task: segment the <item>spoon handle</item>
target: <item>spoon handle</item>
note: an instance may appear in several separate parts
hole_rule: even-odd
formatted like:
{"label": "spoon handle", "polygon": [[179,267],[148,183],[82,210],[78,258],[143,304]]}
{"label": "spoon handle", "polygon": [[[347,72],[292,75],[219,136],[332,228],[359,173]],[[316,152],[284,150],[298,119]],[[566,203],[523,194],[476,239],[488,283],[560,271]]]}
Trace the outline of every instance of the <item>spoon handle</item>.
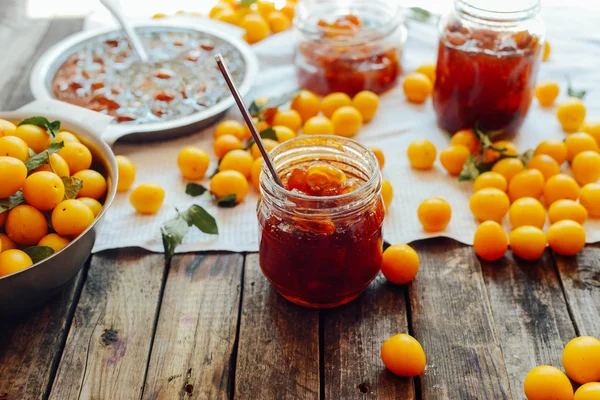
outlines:
{"label": "spoon handle", "polygon": [[146,52],[142,44],[134,30],[125,18],[122,9],[118,0],[100,0],[101,3],[110,11],[114,18],[118,21],[134,50],[137,54],[140,60],[144,63],[148,63],[148,57]]}

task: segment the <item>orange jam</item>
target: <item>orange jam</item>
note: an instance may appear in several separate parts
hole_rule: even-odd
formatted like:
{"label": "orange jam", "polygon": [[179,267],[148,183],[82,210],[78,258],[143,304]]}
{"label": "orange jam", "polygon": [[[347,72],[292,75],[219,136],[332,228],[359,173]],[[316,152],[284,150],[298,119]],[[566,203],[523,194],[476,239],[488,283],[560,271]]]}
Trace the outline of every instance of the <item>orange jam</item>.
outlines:
{"label": "orange jam", "polygon": [[[300,14],[296,21],[297,41],[296,64],[298,81],[302,87],[322,95],[334,92],[344,92],[351,96],[363,90],[369,90],[377,93],[381,93],[393,87],[401,73],[400,59],[402,46],[406,37],[404,27],[398,20],[383,17],[387,11],[378,13],[372,10],[356,8],[356,14],[348,13],[349,8],[352,12],[353,6],[343,10],[334,9],[338,1],[320,3],[308,10],[301,4],[296,12]],[[390,7],[375,0],[372,7]]]}
{"label": "orange jam", "polygon": [[[258,218],[261,229],[259,257],[262,271],[279,293],[292,302],[305,306],[319,308],[334,307],[348,302],[360,295],[380,270],[383,243],[382,226],[385,211],[380,193],[381,179],[374,156],[355,142],[342,138],[332,138],[316,139],[326,143],[337,142],[361,151],[364,156],[362,163],[354,161],[354,167],[341,160],[323,158],[287,161],[285,145],[290,150],[299,145],[308,149],[320,146],[314,138],[301,138],[287,142],[275,150],[274,161],[284,187],[277,186],[264,169],[261,178],[262,197],[258,209]],[[322,154],[330,150],[324,147]]]}
{"label": "orange jam", "polygon": [[[533,98],[538,68],[541,60],[542,40],[543,31],[538,34],[532,27],[536,25],[529,21],[529,25],[520,26],[521,23],[504,21],[504,25],[496,26],[489,21],[473,19],[474,12],[469,10],[469,17],[462,18],[458,11],[440,26],[442,30],[439,45],[433,101],[438,123],[441,128],[452,133],[465,128],[472,128],[477,124],[486,130],[502,130],[509,133],[516,132],[523,123]],[[465,8],[468,4],[459,1],[458,4]]]}

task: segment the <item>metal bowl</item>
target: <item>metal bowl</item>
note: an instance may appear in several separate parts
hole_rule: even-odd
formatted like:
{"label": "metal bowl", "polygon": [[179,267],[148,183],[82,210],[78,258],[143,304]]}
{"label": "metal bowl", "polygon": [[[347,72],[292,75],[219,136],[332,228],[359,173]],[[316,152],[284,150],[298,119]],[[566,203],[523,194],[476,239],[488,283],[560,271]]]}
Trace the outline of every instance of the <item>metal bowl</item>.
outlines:
{"label": "metal bowl", "polygon": [[[52,112],[43,111],[35,115],[43,115],[49,118],[61,120],[61,128],[75,132],[79,138],[92,152],[94,163],[102,167],[106,173],[108,189],[102,210],[88,228],[64,248],[51,256],[25,269],[6,276],[0,277],[0,315],[9,315],[21,314],[41,305],[67,285],[82,268],[90,254],[96,238],[96,227],[103,217],[115,197],[118,177],[118,170],[115,157],[109,146],[87,127],[83,124],[71,121],[63,115],[53,115]],[[33,115],[30,111],[14,111],[16,112],[0,113],[0,118],[18,122]]]}
{"label": "metal bowl", "polygon": [[[107,142],[112,143],[121,137],[125,140],[140,141],[168,139],[199,131],[221,117],[234,103],[234,99],[230,96],[215,105],[199,112],[169,121],[141,124],[121,124],[113,123],[105,133],[104,137]],[[30,78],[30,89],[36,99],[54,99],[52,88],[52,81],[58,69],[68,57],[89,41],[94,41],[103,36],[118,32],[117,28],[112,27],[81,32],[66,38],[49,49],[41,56],[33,68]],[[190,30],[203,33],[228,42],[237,49],[244,59],[246,69],[244,77],[239,89],[240,93],[245,96],[250,92],[258,71],[258,60],[248,44],[241,40],[212,27],[201,27],[194,23],[181,21],[176,23],[166,21],[155,20],[132,24],[136,28],[148,28],[182,30]]]}

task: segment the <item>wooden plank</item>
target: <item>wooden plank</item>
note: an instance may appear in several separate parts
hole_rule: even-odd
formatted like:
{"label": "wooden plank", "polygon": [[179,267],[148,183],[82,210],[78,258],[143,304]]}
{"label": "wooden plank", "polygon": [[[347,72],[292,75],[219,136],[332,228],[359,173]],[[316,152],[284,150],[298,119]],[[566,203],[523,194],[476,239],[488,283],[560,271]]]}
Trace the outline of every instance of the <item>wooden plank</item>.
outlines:
{"label": "wooden plank", "polygon": [[493,263],[481,261],[482,268],[493,314],[510,383],[512,398],[521,398],[523,391],[523,381],[529,370],[539,365],[551,365],[560,366],[564,345],[576,335],[549,251],[538,261],[527,261],[519,259],[508,252],[505,257]]}
{"label": "wooden plank", "polygon": [[418,277],[408,286],[414,335],[424,348],[427,358],[427,369],[419,379],[422,399],[511,399],[507,373],[502,356],[479,263],[471,248],[448,239],[438,239],[413,243],[418,252],[421,260],[421,267]]}
{"label": "wooden plank", "polygon": [[319,315],[317,310],[307,309],[294,305],[278,295],[263,275],[258,264],[258,254],[247,255],[243,288],[243,294],[235,384],[235,399],[319,399],[319,338],[318,331]]}
{"label": "wooden plank", "polygon": [[181,399],[186,395],[214,399],[228,399],[228,388],[233,385],[233,371],[234,365],[230,365],[235,344],[242,282],[243,254],[214,254],[212,255],[187,255],[174,257],[171,264],[162,301],[143,397],[147,399]]}
{"label": "wooden plank", "polygon": [[0,400],[12,400],[42,398],[48,390],[48,383],[54,375],[74,310],[73,304],[80,292],[85,274],[81,271],[70,284],[55,298],[42,308],[18,319],[9,319],[3,318],[0,324]]}
{"label": "wooden plank", "polygon": [[[7,101],[5,103],[3,108],[12,110],[20,107],[34,100],[33,96],[30,90],[29,82],[31,70],[38,59],[47,49],[62,39],[72,34],[81,30],[83,26],[83,19],[69,18],[58,18],[52,20],[48,28],[30,59],[31,61],[19,68],[19,75],[14,81],[9,92],[5,92]],[[30,36],[29,32],[24,36]]]}
{"label": "wooden plank", "polygon": [[398,377],[386,370],[380,356],[380,350],[384,341],[398,333],[408,333],[406,298],[406,287],[390,283],[380,274],[362,296],[347,305],[322,312],[322,319],[324,336],[324,379],[325,399],[414,399],[415,395],[412,378]]}
{"label": "wooden plank", "polygon": [[50,394],[50,399],[138,399],[141,395],[164,272],[164,257],[159,254],[153,254],[137,249],[123,249],[99,253],[93,256],[87,279],[78,304],[54,384]]}
{"label": "wooden plank", "polygon": [[1,0],[0,5],[0,46],[3,55],[0,67],[0,109],[4,110],[17,108],[11,104],[10,98],[14,92],[18,82],[22,79],[28,79],[28,75],[23,72],[28,71],[33,63],[32,59],[49,28],[51,23],[49,19],[42,19],[32,20],[27,15],[27,2],[20,0]]}
{"label": "wooden plank", "polygon": [[600,245],[588,245],[581,253],[574,257],[567,257],[555,255],[555,260],[562,282],[565,294],[571,315],[576,325],[577,331],[579,335],[588,335],[600,337]]}

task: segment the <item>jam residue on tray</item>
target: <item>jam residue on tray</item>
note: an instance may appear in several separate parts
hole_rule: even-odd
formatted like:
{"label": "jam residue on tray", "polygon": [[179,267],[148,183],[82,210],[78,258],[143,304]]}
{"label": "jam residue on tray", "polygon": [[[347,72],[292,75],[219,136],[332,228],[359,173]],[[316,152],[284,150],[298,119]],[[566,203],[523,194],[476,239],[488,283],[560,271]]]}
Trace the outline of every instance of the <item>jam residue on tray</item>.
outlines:
{"label": "jam residue on tray", "polygon": [[138,124],[173,120],[207,109],[230,95],[226,85],[214,62],[214,54],[222,53],[236,82],[241,84],[245,71],[244,58],[235,47],[224,40],[205,33],[189,30],[176,30],[160,28],[141,28],[138,32],[152,62],[145,64],[140,62],[124,37],[117,33],[101,36],[85,43],[75,50],[58,69],[52,81],[52,90],[57,99],[114,116],[117,122]]}
{"label": "jam residue on tray", "polygon": [[443,129],[452,133],[465,128],[472,128],[477,124],[488,130],[503,130],[507,132],[516,132],[522,124],[529,108],[535,88],[536,76],[540,61],[541,42],[539,38],[526,31],[503,31],[483,29],[470,29],[456,20],[447,24],[443,30],[439,44],[435,86],[433,96],[433,105],[436,112],[439,126]]}
{"label": "jam residue on tray", "polygon": [[[296,167],[281,177],[284,187],[296,194],[307,195],[297,205],[312,209],[310,215],[299,213],[259,212],[259,219],[262,230],[260,245],[260,264],[264,274],[284,297],[295,303],[312,307],[333,307],[350,301],[358,296],[375,277],[379,271],[382,255],[382,224],[385,211],[380,195],[358,207],[360,199],[348,201],[330,199],[325,197],[349,194],[367,184],[364,177],[354,176],[332,162],[317,161]],[[319,205],[324,200],[347,208],[342,214],[328,215],[332,203],[322,206],[327,208],[320,214]]]}
{"label": "jam residue on tray", "polygon": [[369,90],[377,93],[381,93],[393,87],[400,72],[400,49],[380,38],[380,34],[367,22],[354,15],[346,15],[337,18],[334,22],[329,23],[322,19],[317,22],[320,38],[316,40],[307,40],[298,44],[297,69],[298,79],[302,87],[323,95],[333,92],[344,92],[352,96],[363,90]]}

